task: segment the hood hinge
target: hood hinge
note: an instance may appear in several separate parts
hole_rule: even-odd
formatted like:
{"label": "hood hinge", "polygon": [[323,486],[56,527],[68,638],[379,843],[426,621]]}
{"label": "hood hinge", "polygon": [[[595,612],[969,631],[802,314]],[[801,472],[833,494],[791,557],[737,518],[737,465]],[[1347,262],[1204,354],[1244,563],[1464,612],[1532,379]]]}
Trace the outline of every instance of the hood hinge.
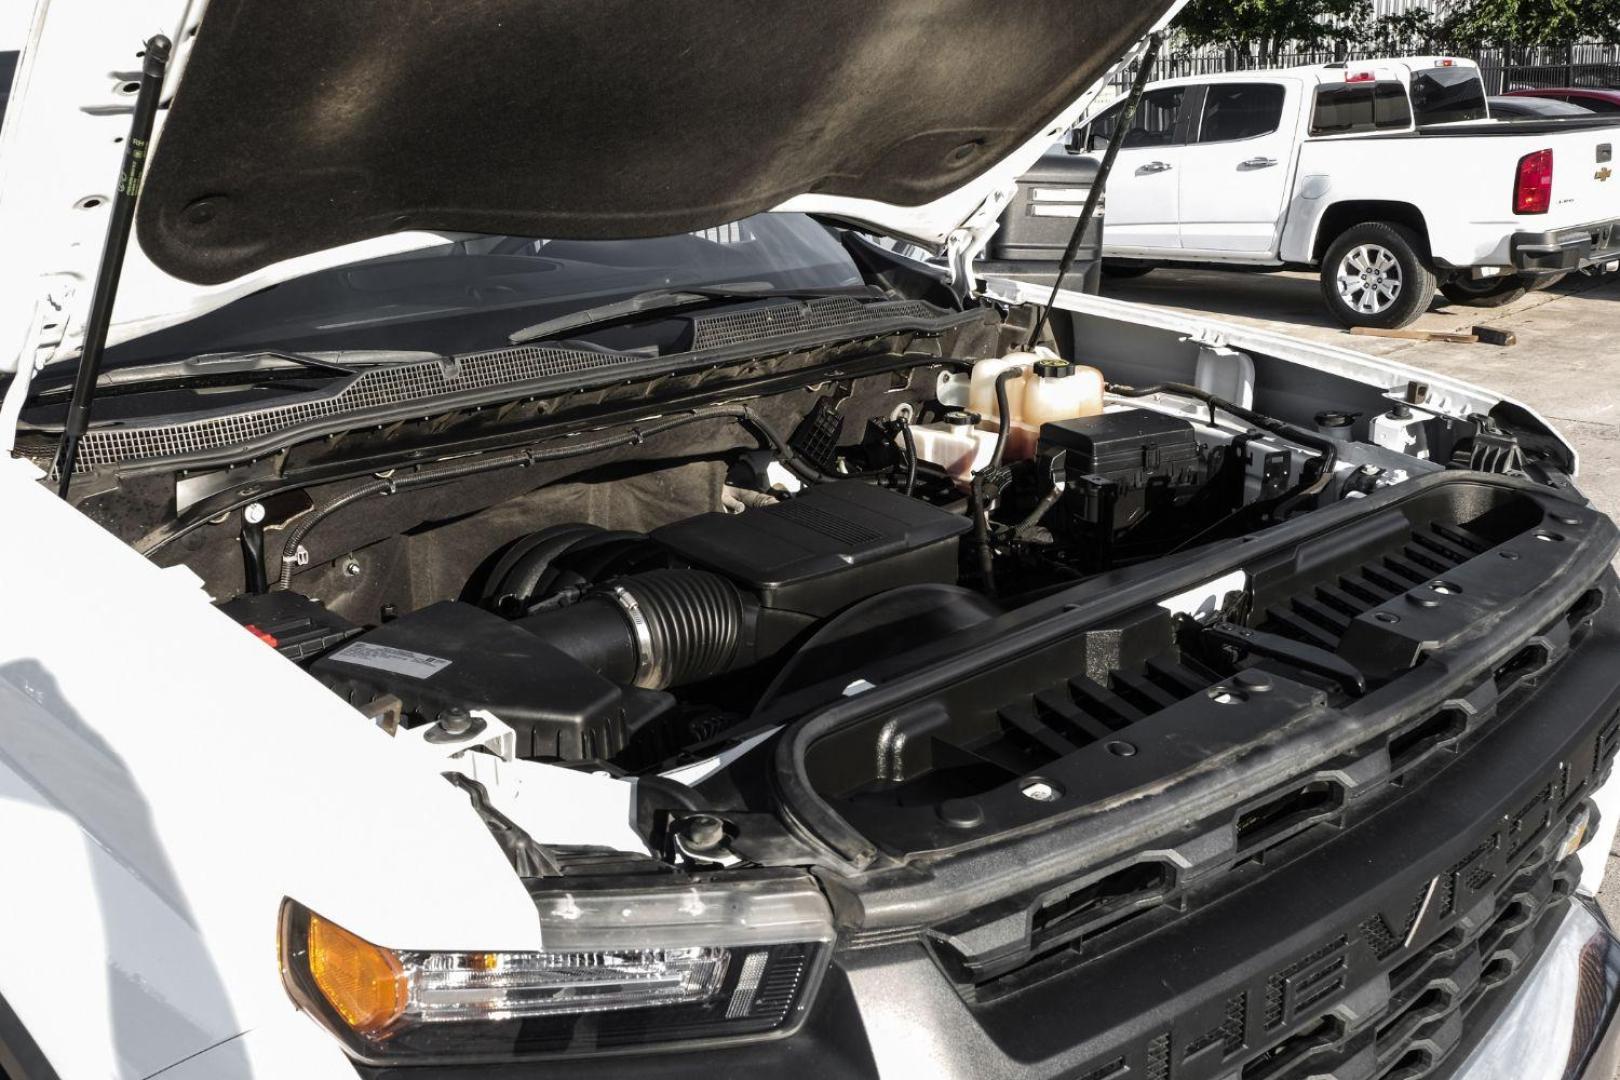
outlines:
{"label": "hood hinge", "polygon": [[72,278],[62,277],[53,282],[47,279],[46,292],[36,300],[28,332],[18,352],[18,368],[0,404],[0,455],[9,455],[14,449],[16,432],[24,402],[28,395],[34,375],[55,358],[68,333],[76,291]]}
{"label": "hood hinge", "polygon": [[973,262],[983,253],[990,239],[999,228],[1000,214],[1017,194],[1016,182],[996,187],[964,222],[946,237],[945,256],[950,282],[963,296],[972,296],[978,293],[978,281],[973,270]]}

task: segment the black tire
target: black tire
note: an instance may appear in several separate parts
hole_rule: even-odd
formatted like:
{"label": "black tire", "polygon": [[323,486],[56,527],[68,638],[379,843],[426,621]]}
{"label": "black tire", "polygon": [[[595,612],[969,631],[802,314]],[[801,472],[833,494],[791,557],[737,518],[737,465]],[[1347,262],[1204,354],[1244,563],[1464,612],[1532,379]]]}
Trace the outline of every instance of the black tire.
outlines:
{"label": "black tire", "polygon": [[1154,264],[1137,262],[1129,260],[1105,259],[1102,263],[1102,274],[1106,277],[1118,279],[1127,279],[1140,277],[1152,272],[1155,268]]}
{"label": "black tire", "polygon": [[1568,271],[1534,276],[1531,280],[1530,291],[1542,291],[1553,287],[1565,280],[1569,275]]}
{"label": "black tire", "polygon": [[1342,233],[1327,250],[1320,273],[1322,290],[1329,312],[1346,327],[1400,328],[1409,325],[1428,309],[1436,291],[1436,279],[1424,256],[1425,245],[1416,233],[1404,226],[1386,222],[1361,222]]}
{"label": "black tire", "polygon": [[1504,306],[1520,299],[1533,287],[1534,279],[1521,275],[1505,275],[1496,278],[1474,279],[1462,275],[1442,285],[1440,289],[1447,299],[1456,304],[1484,308],[1494,308]]}

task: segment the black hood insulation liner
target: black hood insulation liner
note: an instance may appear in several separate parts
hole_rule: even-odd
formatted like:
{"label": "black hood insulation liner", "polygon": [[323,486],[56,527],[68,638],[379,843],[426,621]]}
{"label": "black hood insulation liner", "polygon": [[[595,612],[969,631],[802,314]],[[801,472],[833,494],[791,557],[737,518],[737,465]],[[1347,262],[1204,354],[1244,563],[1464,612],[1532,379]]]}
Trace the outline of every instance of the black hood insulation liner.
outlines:
{"label": "black hood insulation liner", "polygon": [[1052,0],[843,0],[766,4],[753,0],[458,0],[360,0],[300,6],[297,19],[270,0],[215,0],[210,4],[150,166],[138,222],[139,242],[157,266],[189,282],[220,283],[284,259],[392,232],[417,229],[576,239],[668,236],[734,221],[804,193],[849,196],[906,206],[924,205],[957,189],[1035,136],[1147,33],[1170,4]]}

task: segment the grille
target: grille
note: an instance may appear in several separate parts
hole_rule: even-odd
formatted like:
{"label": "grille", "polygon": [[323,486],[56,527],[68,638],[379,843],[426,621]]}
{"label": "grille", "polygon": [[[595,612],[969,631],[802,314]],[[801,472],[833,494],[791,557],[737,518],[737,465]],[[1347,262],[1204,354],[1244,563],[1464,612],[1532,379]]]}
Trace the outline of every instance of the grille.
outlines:
{"label": "grille", "polygon": [[[1165,1025],[1144,1032],[1131,1045],[1110,1047],[1100,1073],[1182,1080],[1296,1080],[1328,1076],[1369,1080],[1441,1080],[1491,1025],[1522,974],[1537,961],[1566,909],[1580,876],[1579,857],[1557,860],[1565,832],[1561,824],[1608,772],[1612,756],[1605,755],[1591,774],[1569,764],[1586,756],[1584,746],[1570,759],[1545,765],[1545,782],[1531,789],[1519,804],[1486,819],[1489,832],[1441,875],[1413,885],[1411,894],[1346,924],[1355,928],[1319,941],[1306,952],[1208,1002],[1190,1001]],[[1456,893],[1451,914],[1441,913],[1443,881]],[[1591,726],[1590,744],[1602,746],[1607,724]],[[1382,827],[1400,832],[1405,826],[1393,817]],[[1541,815],[1542,806],[1557,808],[1551,816]]]}
{"label": "grille", "polygon": [[1168,1032],[1155,1037],[1149,1045],[1147,1059],[1146,1080],[1168,1080],[1171,1066],[1171,1038]]}
{"label": "grille", "polygon": [[[1382,1006],[1341,1024],[1326,1016],[1306,1027],[1306,1039],[1296,1036],[1266,1049],[1242,1071],[1242,1080],[1288,1080],[1309,1075],[1367,1075],[1369,1080],[1417,1080],[1438,1074],[1457,1048],[1471,1041],[1470,1021],[1494,990],[1506,983],[1538,954],[1537,932],[1560,917],[1580,875],[1577,859],[1557,865],[1551,860],[1557,837],[1545,837],[1535,857],[1515,875],[1486,916],[1472,923],[1462,922],[1389,972],[1389,993]],[[1350,1062],[1369,1053],[1376,1064],[1370,1072],[1350,1069]]]}
{"label": "grille", "polygon": [[1086,1073],[1078,1080],[1113,1080],[1117,1077],[1123,1076],[1126,1072],[1126,1062],[1124,1058],[1120,1057]]}
{"label": "grille", "polygon": [[1247,993],[1240,992],[1227,999],[1221,1024],[1187,1045],[1186,1056],[1193,1057],[1217,1043],[1223,1046],[1223,1057],[1232,1055],[1242,1048],[1244,1043],[1247,1006]]}

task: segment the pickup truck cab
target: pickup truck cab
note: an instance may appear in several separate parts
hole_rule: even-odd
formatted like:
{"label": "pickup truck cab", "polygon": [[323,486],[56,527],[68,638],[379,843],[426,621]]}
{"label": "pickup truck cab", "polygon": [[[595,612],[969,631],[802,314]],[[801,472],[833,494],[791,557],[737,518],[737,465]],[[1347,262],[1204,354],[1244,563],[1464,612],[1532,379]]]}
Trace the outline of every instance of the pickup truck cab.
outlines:
{"label": "pickup truck cab", "polygon": [[[1150,85],[1109,180],[1106,254],[1117,272],[1139,273],[1164,262],[1320,269],[1326,306],[1345,325],[1403,327],[1427,309],[1437,287],[1455,302],[1501,303],[1555,273],[1602,269],[1620,259],[1620,183],[1610,178],[1620,124],[1601,117],[1503,123],[1491,120],[1477,67],[1462,59],[1424,57],[1173,80]],[[1105,144],[1124,108],[1122,102],[1100,113],[1075,135],[1078,146],[1093,151]]]}

